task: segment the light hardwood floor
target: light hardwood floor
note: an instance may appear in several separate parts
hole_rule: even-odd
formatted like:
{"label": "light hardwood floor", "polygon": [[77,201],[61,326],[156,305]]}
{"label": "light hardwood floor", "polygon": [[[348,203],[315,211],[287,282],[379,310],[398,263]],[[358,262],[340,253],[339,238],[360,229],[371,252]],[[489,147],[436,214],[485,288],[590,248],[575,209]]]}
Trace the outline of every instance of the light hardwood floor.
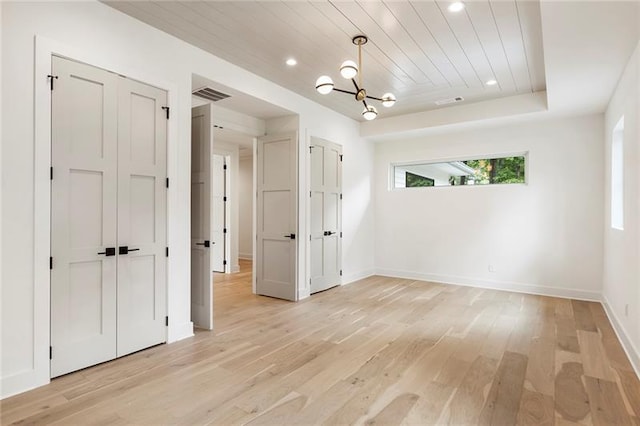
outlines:
{"label": "light hardwood floor", "polygon": [[318,294],[296,304],[251,294],[250,265],[245,261],[239,274],[215,276],[215,332],[197,331],[195,338],[157,347],[56,379],[49,385],[2,401],[2,424],[186,424],[399,424],[554,424],[640,425],[640,385],[600,305],[595,303],[390,278],[374,277]]}

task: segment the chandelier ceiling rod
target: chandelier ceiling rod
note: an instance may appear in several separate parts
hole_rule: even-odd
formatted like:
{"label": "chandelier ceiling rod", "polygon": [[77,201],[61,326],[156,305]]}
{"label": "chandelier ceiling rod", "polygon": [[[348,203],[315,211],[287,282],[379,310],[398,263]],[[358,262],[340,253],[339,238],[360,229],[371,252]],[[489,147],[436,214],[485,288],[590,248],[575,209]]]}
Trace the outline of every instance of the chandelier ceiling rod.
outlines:
{"label": "chandelier ceiling rod", "polygon": [[[343,93],[353,95],[358,102],[362,102],[365,108],[362,113],[363,117],[368,120],[373,120],[377,115],[377,109],[371,105],[367,104],[366,99],[372,99],[380,102],[386,107],[390,107],[394,105],[396,101],[395,95],[386,92],[382,97],[369,96],[362,85],[362,46],[368,42],[367,36],[361,35],[357,35],[352,38],[352,43],[358,46],[358,63],[348,60],[344,62],[340,68],[340,71],[343,78],[351,80],[355,88],[356,92],[335,88],[332,79],[328,76],[320,76],[316,82],[316,90],[322,94],[327,94],[334,90]],[[358,81],[354,78],[358,75]]]}

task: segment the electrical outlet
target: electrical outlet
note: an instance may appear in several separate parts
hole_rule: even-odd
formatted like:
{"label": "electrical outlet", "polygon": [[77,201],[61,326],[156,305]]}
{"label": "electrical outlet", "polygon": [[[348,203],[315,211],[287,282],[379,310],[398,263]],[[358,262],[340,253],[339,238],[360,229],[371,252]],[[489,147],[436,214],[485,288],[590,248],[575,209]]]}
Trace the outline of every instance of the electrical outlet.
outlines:
{"label": "electrical outlet", "polygon": [[629,306],[627,303],[625,306],[625,316],[628,317],[629,313]]}
{"label": "electrical outlet", "polygon": [[496,271],[495,267],[491,264],[489,264],[488,267],[488,271],[491,272],[496,272]]}

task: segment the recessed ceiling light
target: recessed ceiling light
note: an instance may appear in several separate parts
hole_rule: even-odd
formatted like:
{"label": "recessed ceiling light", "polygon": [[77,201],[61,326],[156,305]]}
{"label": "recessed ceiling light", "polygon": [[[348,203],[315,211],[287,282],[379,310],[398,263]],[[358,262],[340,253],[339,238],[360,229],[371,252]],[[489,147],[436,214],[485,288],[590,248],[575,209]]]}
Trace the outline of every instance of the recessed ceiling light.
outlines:
{"label": "recessed ceiling light", "polygon": [[485,82],[487,83],[484,83],[488,86],[492,86],[497,84],[497,81],[495,79],[491,79]]}
{"label": "recessed ceiling light", "polygon": [[464,3],[462,2],[457,1],[452,3],[448,6],[448,10],[451,12],[458,12],[462,11],[465,7]]}
{"label": "recessed ceiling light", "polygon": [[295,66],[297,63],[296,59],[292,58],[290,58],[286,60],[286,64],[289,66]]}

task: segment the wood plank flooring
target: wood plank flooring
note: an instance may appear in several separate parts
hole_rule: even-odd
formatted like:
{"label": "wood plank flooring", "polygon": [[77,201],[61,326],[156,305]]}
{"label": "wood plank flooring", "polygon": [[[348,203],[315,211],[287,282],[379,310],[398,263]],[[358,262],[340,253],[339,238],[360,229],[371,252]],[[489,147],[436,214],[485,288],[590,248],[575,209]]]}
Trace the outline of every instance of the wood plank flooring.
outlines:
{"label": "wood plank flooring", "polygon": [[640,425],[640,384],[600,304],[578,301],[400,279],[375,277],[320,293],[296,304],[251,294],[251,262],[242,262],[240,273],[215,277],[215,332],[197,331],[195,337],[169,345],[163,345],[53,380],[51,384],[1,401],[1,424],[50,424],[73,425],[106,424],[260,424],[283,425],[308,424],[372,424],[615,425]]}

